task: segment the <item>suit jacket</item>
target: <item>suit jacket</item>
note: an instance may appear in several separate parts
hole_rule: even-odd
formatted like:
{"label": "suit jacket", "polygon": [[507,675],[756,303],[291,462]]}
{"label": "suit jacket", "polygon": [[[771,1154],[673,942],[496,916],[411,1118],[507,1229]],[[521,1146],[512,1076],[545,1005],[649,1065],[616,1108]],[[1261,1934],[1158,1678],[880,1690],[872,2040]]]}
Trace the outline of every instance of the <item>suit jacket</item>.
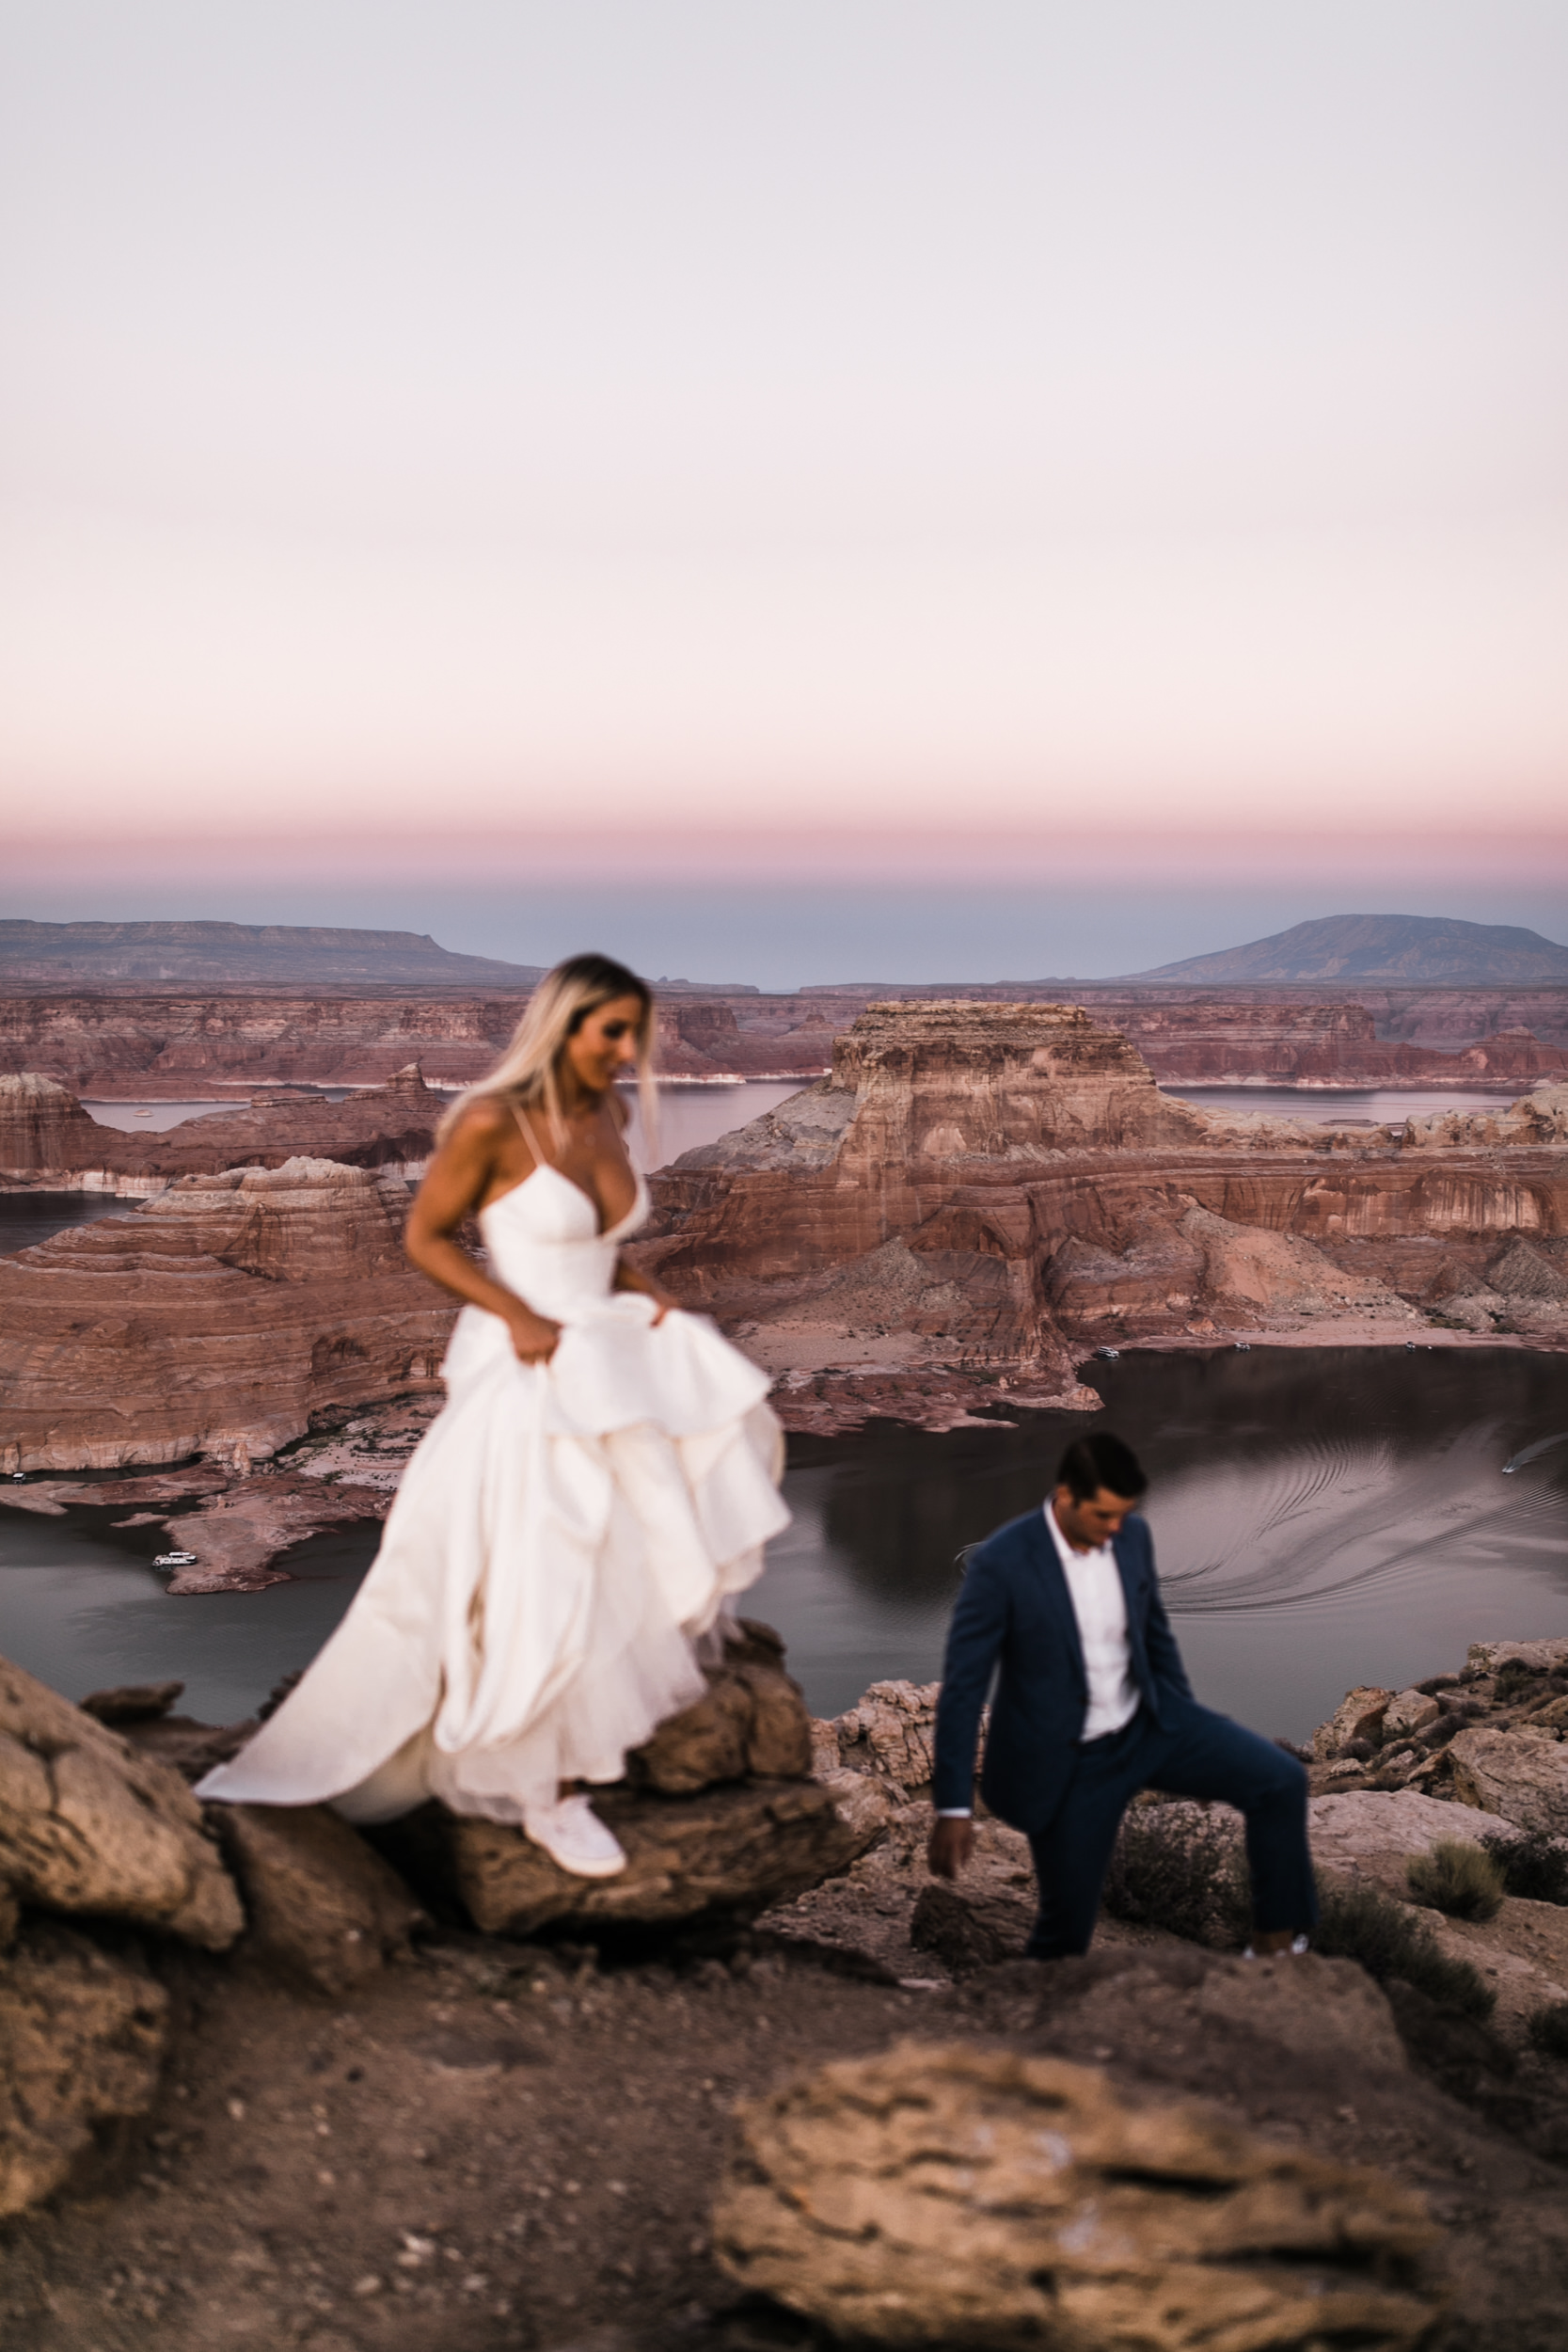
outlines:
{"label": "suit jacket", "polygon": [[[1004,1820],[1032,1836],[1047,1829],[1066,1791],[1087,1707],[1087,1684],[1078,1627],[1065,1574],[1041,1510],[1037,1509],[999,1529],[974,1552],[951,1624],[936,1722],[933,1798],[938,1808],[971,1805],[979,1721],[994,1670],[1000,1667],[980,1784],[986,1802]],[[1148,1526],[1134,1515],[1112,1542],[1124,1592],[1132,1672],[1142,1700],[1163,1728],[1193,1695],[1160,1595]]]}

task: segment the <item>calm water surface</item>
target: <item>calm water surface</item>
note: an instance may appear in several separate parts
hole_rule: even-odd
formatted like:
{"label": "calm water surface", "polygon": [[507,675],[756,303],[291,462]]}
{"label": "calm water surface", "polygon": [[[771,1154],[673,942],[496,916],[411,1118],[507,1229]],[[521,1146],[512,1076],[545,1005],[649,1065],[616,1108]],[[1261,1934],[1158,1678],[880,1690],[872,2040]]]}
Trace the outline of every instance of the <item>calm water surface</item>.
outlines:
{"label": "calm water surface", "polygon": [[1166,1083],[1161,1091],[1208,1110],[1267,1113],[1314,1123],[1402,1124],[1409,1117],[1449,1110],[1476,1113],[1505,1108],[1529,1089],[1524,1085],[1486,1094],[1450,1089],[1399,1090],[1252,1086],[1184,1086]]}
{"label": "calm water surface", "polygon": [[[1267,1732],[1300,1738],[1358,1680],[1400,1685],[1461,1664],[1470,1640],[1568,1633],[1568,1359],[1512,1350],[1287,1350],[1136,1356],[1092,1368],[1112,1422],[1138,1447],[1154,1480],[1148,1509],[1169,1607],[1200,1696]],[[874,1678],[937,1676],[959,1547],[1037,1502],[1065,1439],[1095,1421],[1034,1414],[1023,1426],[928,1435],[882,1423],[847,1439],[793,1439],[786,1490],[795,1517],[747,1606],[780,1628],[815,1712],[837,1713]],[[113,1682],[183,1676],[194,1712],[232,1721],[313,1652],[338,1620],[374,1549],[375,1533],[318,1538],[290,1557],[303,1581],[255,1595],[167,1599],[149,1564],[157,1531],[111,1531],[108,1511],[48,1521],[0,1509],[0,1649],[73,1697]],[[1502,1466],[1527,1445],[1564,1437],[1511,1476]]]}

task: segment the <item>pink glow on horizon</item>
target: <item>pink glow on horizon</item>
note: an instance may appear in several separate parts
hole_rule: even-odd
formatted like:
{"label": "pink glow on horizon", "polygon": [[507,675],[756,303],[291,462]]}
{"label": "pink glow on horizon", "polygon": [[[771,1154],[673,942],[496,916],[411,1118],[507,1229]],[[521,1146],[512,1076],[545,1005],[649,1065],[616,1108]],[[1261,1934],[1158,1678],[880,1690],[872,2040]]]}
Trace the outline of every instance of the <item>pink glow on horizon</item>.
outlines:
{"label": "pink glow on horizon", "polygon": [[1559,827],[1338,828],[1124,825],[953,828],[908,820],[896,825],[708,827],[677,821],[663,829],[428,831],[385,826],[377,832],[236,832],[228,835],[144,831],[117,836],[47,834],[13,843],[7,862],[13,887],[54,889],[166,882],[172,890],[226,881],[371,886],[424,882],[443,886],[553,882],[869,884],[1015,884],[1069,874],[1084,883],[1142,887],[1243,886],[1288,878],[1330,887],[1341,901],[1367,894],[1518,883],[1539,889],[1568,881],[1568,820]]}

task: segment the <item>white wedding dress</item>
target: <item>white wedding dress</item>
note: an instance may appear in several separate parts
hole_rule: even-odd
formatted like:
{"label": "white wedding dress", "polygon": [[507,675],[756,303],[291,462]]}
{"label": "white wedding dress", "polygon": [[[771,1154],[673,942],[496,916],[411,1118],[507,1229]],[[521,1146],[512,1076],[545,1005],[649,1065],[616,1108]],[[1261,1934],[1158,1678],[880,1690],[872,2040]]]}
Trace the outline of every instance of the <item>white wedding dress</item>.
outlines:
{"label": "white wedding dress", "polygon": [[705,1689],[694,1645],[762,1568],[762,1545],[789,1519],[779,1495],[783,1436],[766,1399],[768,1380],[705,1320],[670,1311],[659,1323],[646,1295],[611,1290],[619,1245],[648,1213],[643,1183],[626,1217],[601,1235],[594,1201],[553,1166],[545,1163],[480,1213],[480,1226],[496,1279],[563,1329],[548,1364],[521,1363],[502,1320],[470,1304],[459,1317],[443,1367],[449,1401],[408,1463],[374,1564],[342,1622],[293,1692],[234,1760],[209,1772],[197,1788],[202,1798],[291,1805],[327,1801],[355,1821],[388,1820],[435,1795],[457,1811],[519,1824],[554,1805],[560,1782],[618,1780],[627,1753]]}

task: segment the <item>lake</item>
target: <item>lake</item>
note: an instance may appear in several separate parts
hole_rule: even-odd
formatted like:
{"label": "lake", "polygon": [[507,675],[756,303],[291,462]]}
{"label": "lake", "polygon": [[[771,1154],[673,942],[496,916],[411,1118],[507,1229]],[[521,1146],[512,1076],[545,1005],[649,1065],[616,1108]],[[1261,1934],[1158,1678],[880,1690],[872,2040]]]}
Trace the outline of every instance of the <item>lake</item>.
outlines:
{"label": "lake", "polygon": [[[935,1435],[882,1423],[843,1439],[792,1438],[785,1491],[795,1517],[745,1606],[781,1629],[814,1712],[838,1713],[874,1678],[936,1677],[960,1547],[1039,1501],[1063,1443],[1085,1427],[1113,1423],[1139,1450],[1153,1482],[1148,1508],[1169,1608],[1200,1697],[1268,1733],[1301,1739],[1359,1680],[1399,1686],[1462,1664],[1470,1640],[1568,1633],[1568,1357],[1499,1349],[1261,1349],[1129,1354],[1088,1374],[1107,1402],[1102,1417],[1028,1415],[1019,1424]],[[53,1521],[0,1509],[0,1649],[72,1697],[111,1683],[183,1676],[192,1711],[214,1721],[239,1718],[331,1631],[374,1551],[376,1531],[317,1538],[289,1558],[303,1581],[253,1595],[166,1598],[150,1565],[156,1531],[111,1532],[109,1512],[77,1511]],[[1526,1446],[1563,1437],[1510,1476],[1503,1466]]]}
{"label": "lake", "polygon": [[1246,1084],[1233,1085],[1186,1086],[1165,1082],[1160,1090],[1201,1108],[1221,1113],[1262,1113],[1321,1124],[1402,1125],[1409,1117],[1451,1110],[1476,1113],[1504,1109],[1528,1090],[1527,1085],[1483,1093],[1447,1089],[1360,1089],[1346,1088],[1296,1088]]}

